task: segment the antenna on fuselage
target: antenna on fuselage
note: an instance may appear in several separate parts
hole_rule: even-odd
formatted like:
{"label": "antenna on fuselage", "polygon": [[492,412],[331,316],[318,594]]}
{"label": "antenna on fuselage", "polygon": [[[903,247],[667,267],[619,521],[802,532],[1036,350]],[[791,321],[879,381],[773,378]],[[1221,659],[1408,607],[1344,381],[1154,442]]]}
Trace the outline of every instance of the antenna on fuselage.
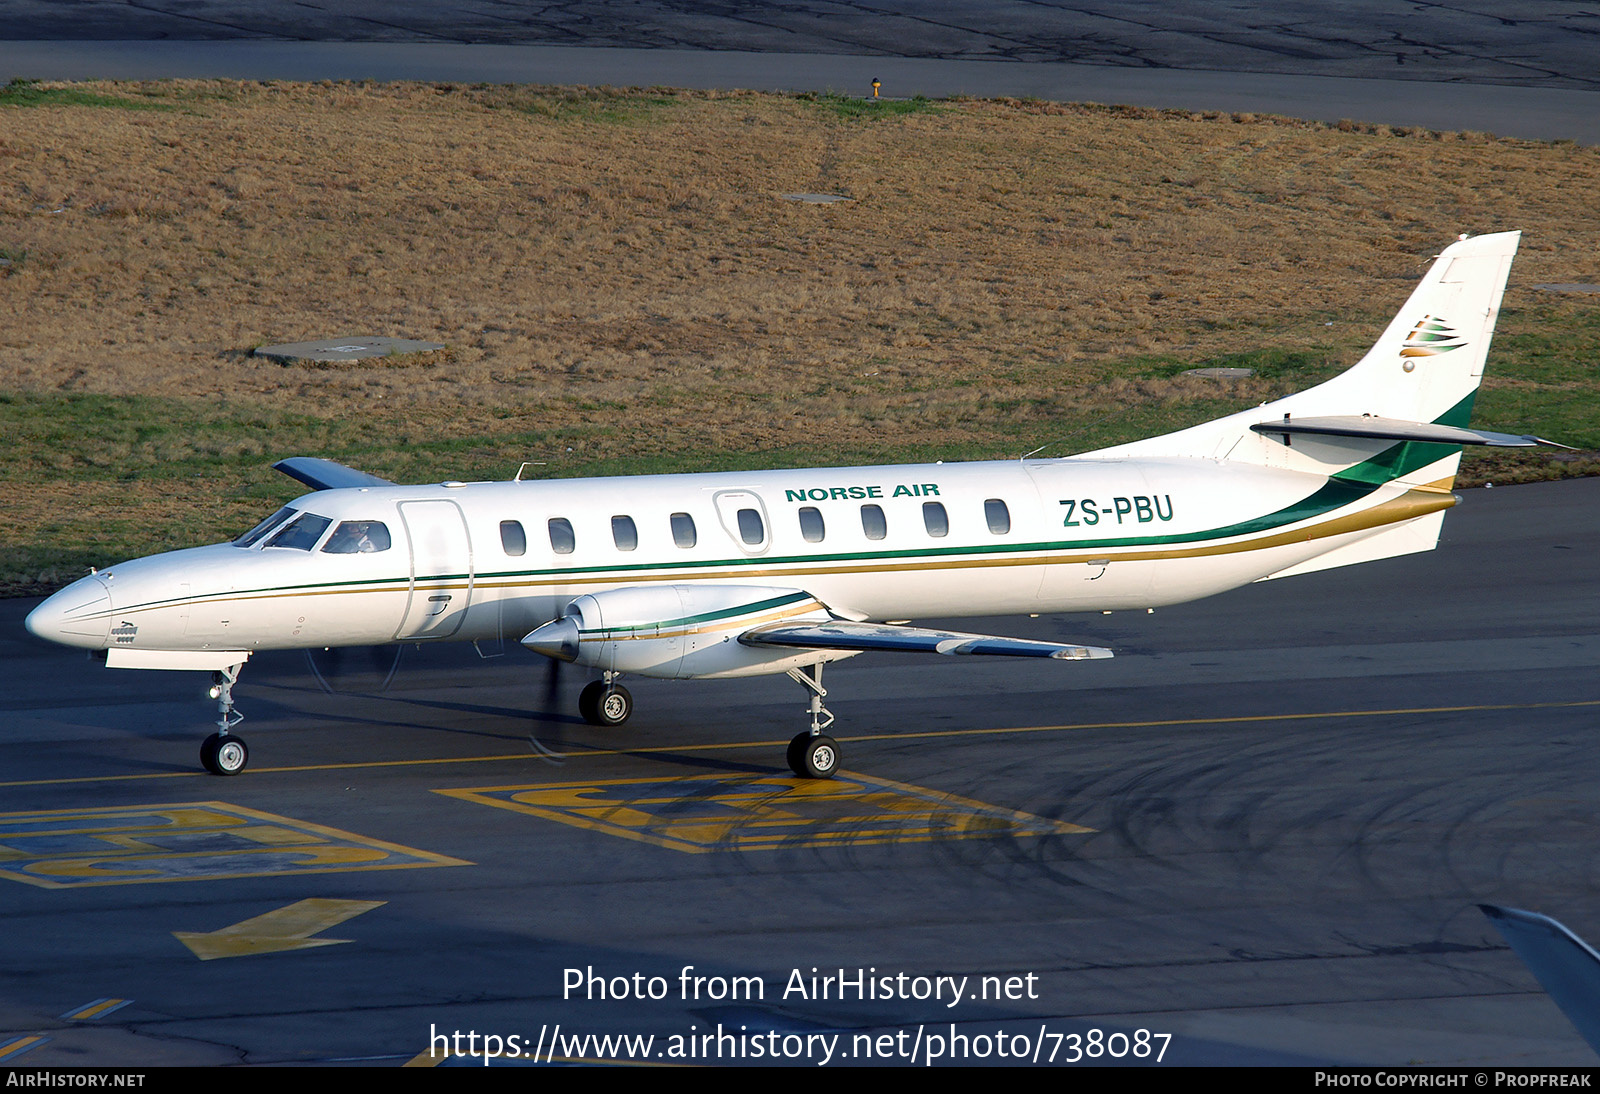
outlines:
{"label": "antenna on fuselage", "polygon": [[521,482],[523,473],[529,466],[544,466],[547,461],[524,461],[520,466],[513,480],[515,482]]}

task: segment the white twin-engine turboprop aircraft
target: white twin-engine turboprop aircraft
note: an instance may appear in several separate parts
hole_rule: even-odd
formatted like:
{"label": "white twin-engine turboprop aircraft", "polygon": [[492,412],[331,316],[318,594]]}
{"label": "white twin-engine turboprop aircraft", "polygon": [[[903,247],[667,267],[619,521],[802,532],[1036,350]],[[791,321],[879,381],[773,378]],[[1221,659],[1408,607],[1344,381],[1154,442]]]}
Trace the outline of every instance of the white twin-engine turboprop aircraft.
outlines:
{"label": "white twin-engine turboprop aircraft", "polygon": [[874,649],[1086,660],[1112,656],[1106,649],[926,629],[888,621],[956,616],[1146,608],[1183,602],[1258,581],[1434,548],[1464,444],[1529,445],[1538,440],[1466,428],[1519,233],[1463,238],[1441,254],[1371,351],[1348,372],[1305,392],[1162,437],[1067,458],[572,480],[397,485],[326,460],[294,458],[276,466],[315,488],[234,541],[129,561],[80,579],[33,610],[25,624],[36,636],[104,652],[110,668],[210,670],[221,717],[201,756],[214,774],[237,774],[248,762],[231,693],[243,663],[257,650],[516,637],[533,652],[601,670],[578,703],[588,722],[613,726],[628,720],[633,699],[617,681],[624,674],[679,679],[786,673],[810,691],[811,728],[793,739],[787,759],[798,775],[827,778],[840,762],[821,679],[824,664]]}

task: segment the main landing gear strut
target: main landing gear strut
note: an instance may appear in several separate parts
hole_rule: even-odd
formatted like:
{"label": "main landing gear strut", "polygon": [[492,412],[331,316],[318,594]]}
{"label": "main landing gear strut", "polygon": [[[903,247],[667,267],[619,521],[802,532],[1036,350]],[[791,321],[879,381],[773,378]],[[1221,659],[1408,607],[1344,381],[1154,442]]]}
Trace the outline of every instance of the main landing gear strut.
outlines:
{"label": "main landing gear strut", "polygon": [[[821,702],[827,693],[821,683],[823,665],[819,664],[789,670],[786,674],[810,691],[811,728],[793,738],[786,751],[790,768],[800,777],[817,779],[830,778],[836,773],[840,759],[839,746],[835,740],[823,732],[835,722],[834,716]],[[612,727],[619,726],[628,720],[634,710],[634,701],[628,690],[615,682],[621,673],[606,671],[601,679],[585,686],[579,696],[579,710],[585,721],[593,725]]]}
{"label": "main landing gear strut", "polygon": [[834,715],[821,704],[827,693],[821,684],[823,664],[819,664],[788,670],[787,675],[810,691],[811,729],[794,737],[788,746],[787,755],[789,766],[799,776],[805,778],[830,778],[836,773],[840,758],[837,742],[822,732],[835,722]]}
{"label": "main landing gear strut", "polygon": [[248,764],[248,749],[243,739],[231,733],[231,729],[243,721],[244,716],[235,710],[232,695],[232,686],[236,683],[243,663],[213,673],[213,681],[209,696],[217,700],[219,714],[218,731],[206,738],[201,747],[201,763],[210,774],[225,776],[238,775]]}

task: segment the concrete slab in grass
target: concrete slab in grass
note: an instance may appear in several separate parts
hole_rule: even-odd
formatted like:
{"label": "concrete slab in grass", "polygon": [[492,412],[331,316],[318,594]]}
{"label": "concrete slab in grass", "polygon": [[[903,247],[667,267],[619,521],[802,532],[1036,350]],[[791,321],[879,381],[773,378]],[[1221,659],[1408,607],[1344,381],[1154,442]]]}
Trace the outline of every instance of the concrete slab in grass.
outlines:
{"label": "concrete slab in grass", "polygon": [[445,348],[444,344],[396,338],[372,336],[352,336],[325,340],[257,347],[253,354],[285,363],[310,362],[329,363],[434,351]]}
{"label": "concrete slab in grass", "polygon": [[1226,379],[1236,379],[1253,377],[1255,369],[1240,367],[1204,367],[1184,371],[1181,375]]}

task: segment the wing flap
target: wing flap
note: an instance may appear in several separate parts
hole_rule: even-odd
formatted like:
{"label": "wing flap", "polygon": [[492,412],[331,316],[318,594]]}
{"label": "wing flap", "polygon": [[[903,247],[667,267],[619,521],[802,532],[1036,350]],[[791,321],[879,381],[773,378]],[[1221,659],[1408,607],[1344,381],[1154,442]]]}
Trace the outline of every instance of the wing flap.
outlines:
{"label": "wing flap", "polygon": [[1251,425],[1250,430],[1259,433],[1280,435],[1286,438],[1295,434],[1502,447],[1528,447],[1544,445],[1565,448],[1569,446],[1530,435],[1513,435],[1424,422],[1414,422],[1363,415],[1293,418],[1286,415],[1281,421],[1268,421]]}
{"label": "wing flap", "polygon": [[291,457],[279,461],[273,465],[275,469],[317,490],[397,485],[391,481],[354,469],[329,459],[306,457]]}
{"label": "wing flap", "polygon": [[747,645],[868,651],[930,652],[946,655],[986,655],[1043,657],[1061,660],[1080,660],[1110,658],[1113,651],[1101,647],[1063,644],[896,625],[833,620],[825,622],[778,623],[754,628],[740,635],[739,641]]}

